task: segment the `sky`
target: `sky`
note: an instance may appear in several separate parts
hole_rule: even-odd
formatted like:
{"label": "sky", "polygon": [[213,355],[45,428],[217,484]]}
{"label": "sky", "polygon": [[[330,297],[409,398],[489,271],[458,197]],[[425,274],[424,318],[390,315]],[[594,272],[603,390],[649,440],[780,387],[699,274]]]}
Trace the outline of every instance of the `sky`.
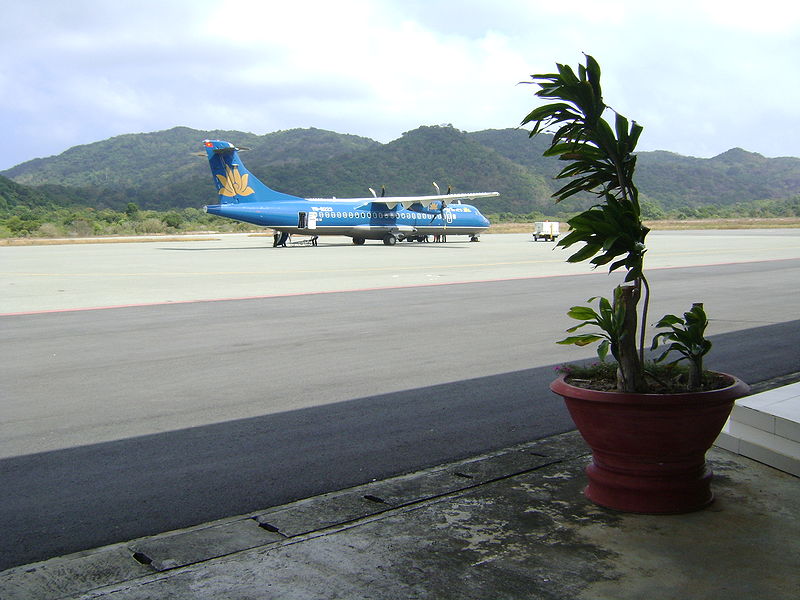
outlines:
{"label": "sky", "polygon": [[644,127],[638,150],[665,150],[707,159],[736,146],[771,157],[800,155],[800,3],[788,0],[594,0],[441,0],[154,0],[0,0],[0,164],[0,169],[121,134],[159,131],[182,125],[201,130],[225,129],[264,134],[285,129],[313,127],[368,137],[386,143],[419,126],[449,124],[466,131],[517,127],[528,112],[540,104],[530,74],[554,72],[556,62],[576,66],[590,53],[601,64],[605,103]]}

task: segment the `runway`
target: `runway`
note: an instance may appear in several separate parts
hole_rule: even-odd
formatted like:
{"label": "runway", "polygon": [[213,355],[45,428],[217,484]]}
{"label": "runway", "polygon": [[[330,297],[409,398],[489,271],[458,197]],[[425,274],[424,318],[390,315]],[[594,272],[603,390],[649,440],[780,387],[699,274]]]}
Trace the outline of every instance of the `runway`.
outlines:
{"label": "runway", "polygon": [[[272,237],[238,234],[188,236],[186,241],[139,241],[135,243],[78,244],[46,246],[0,247],[0,314],[255,297],[494,280],[585,274],[591,272],[586,264],[567,264],[564,259],[571,253],[546,242],[533,242],[529,234],[483,235],[480,243],[469,243],[466,237],[451,237],[446,244],[402,243],[389,248],[376,241],[355,248],[346,237],[320,238],[320,245],[272,248]],[[647,269],[800,258],[800,230],[784,230],[688,231],[654,231],[648,235]]]}
{"label": "runway", "polygon": [[[561,403],[546,389],[556,364],[591,356],[593,351],[555,345],[571,324],[564,314],[569,306],[610,291],[618,277],[563,263],[564,253],[520,235],[484,236],[482,243],[413,244],[352,246],[342,238],[311,247],[271,248],[270,238],[216,235],[204,241],[12,248],[0,248],[1,313],[0,417],[0,569],[45,557],[237,514],[534,439],[573,428]],[[709,366],[737,373],[751,383],[799,370],[800,230],[754,232],[654,232],[648,257],[655,300],[650,314],[681,312],[700,299],[707,305],[715,347]]]}

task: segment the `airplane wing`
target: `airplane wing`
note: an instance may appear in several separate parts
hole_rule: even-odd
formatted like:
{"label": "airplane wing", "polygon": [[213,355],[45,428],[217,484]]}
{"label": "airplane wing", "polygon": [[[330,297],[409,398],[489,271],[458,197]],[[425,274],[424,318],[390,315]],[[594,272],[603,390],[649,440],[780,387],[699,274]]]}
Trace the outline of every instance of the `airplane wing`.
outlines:
{"label": "airplane wing", "polygon": [[407,209],[413,205],[418,203],[423,204],[435,201],[444,201],[449,205],[462,200],[473,200],[477,198],[486,198],[499,196],[499,192],[476,192],[472,193],[460,193],[418,196],[385,197],[381,197],[365,199],[357,208],[361,208],[372,203],[377,203],[386,204],[391,210],[400,205]]}

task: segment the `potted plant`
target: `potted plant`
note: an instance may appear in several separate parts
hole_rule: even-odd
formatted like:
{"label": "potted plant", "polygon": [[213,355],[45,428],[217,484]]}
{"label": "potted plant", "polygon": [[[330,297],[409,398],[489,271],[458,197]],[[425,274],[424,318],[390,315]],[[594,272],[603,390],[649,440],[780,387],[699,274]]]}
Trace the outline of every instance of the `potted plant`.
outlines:
{"label": "potted plant", "polygon": [[[707,320],[702,303],[696,303],[683,316],[665,315],[656,325],[665,330],[655,335],[651,349],[663,348],[658,363],[677,353],[676,363],[687,360],[689,369],[658,372],[645,359],[646,324],[650,287],[643,269],[648,229],[642,222],[637,189],[633,179],[636,162],[634,151],[643,128],[610,108],[603,102],[599,64],[587,54],[585,66],[580,64],[577,75],[568,65],[557,64],[557,73],[531,75],[532,83],[539,86],[536,96],[555,101],[532,110],[523,120],[521,125],[533,124],[530,137],[546,131],[554,136],[544,156],[554,156],[567,163],[556,177],[569,181],[553,194],[557,203],[582,191],[597,195],[598,203],[567,221],[571,231],[556,244],[565,249],[579,243],[579,249],[566,259],[571,262],[589,261],[594,268],[608,264],[610,272],[624,270],[624,282],[615,288],[611,300],[595,297],[597,308],[573,306],[567,314],[581,323],[567,330],[571,335],[558,343],[582,346],[599,341],[598,354],[603,362],[610,351],[614,359],[613,368],[598,369],[615,374],[611,389],[602,389],[590,369],[580,380],[565,370],[550,388],[563,397],[579,431],[592,450],[592,462],[587,468],[589,483],[584,494],[595,503],[618,510],[649,513],[677,513],[698,510],[713,501],[705,455],[723,427],[736,398],[746,395],[750,388],[734,376],[703,372],[703,358],[712,346],[704,336]],[[614,114],[614,128],[603,117],[608,110]],[[590,332],[575,333],[587,325],[596,328]]]}

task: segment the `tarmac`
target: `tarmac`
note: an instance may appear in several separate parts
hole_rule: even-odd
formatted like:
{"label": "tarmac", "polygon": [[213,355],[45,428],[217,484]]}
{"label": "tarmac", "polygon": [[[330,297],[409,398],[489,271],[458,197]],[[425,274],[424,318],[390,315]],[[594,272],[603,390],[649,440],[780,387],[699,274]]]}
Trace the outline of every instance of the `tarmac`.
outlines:
{"label": "tarmac", "polygon": [[[708,454],[716,500],[704,510],[682,515],[644,515],[615,512],[592,504],[583,496],[590,453],[577,432],[570,432],[456,462],[193,527],[80,552],[0,572],[0,600],[110,599],[114,600],[173,599],[410,599],[687,600],[795,600],[800,597],[800,478],[715,446]],[[103,306],[130,303],[130,292],[104,296],[119,289],[86,255],[90,250],[65,247],[58,254],[71,269],[84,264],[99,272],[76,273],[54,280],[40,275],[53,269],[46,251],[12,249],[15,258],[29,257],[29,262],[8,261],[23,274],[9,274],[27,311],[83,308],[103,297]],[[212,279],[228,295],[254,296],[263,293],[250,285],[232,286],[227,240],[209,243],[204,273],[195,273],[197,262],[172,265],[163,273],[164,281],[178,281],[186,296],[176,295],[173,289],[150,284],[155,275],[123,254],[108,264],[126,265],[125,282],[145,282],[154,295],[137,297],[139,303],[191,301],[221,293],[193,283]],[[429,274],[429,253],[413,281],[407,268],[411,247],[397,282],[398,269],[363,274],[365,286],[424,284]],[[294,282],[278,269],[237,262],[242,277],[257,277],[274,294],[278,281]],[[52,298],[42,283],[70,295],[68,304],[31,304],[31,298]],[[777,243],[790,258],[796,257],[796,247],[770,236],[752,236],[755,244]],[[159,243],[159,268],[165,269],[162,256],[185,261],[190,252],[165,251]],[[439,269],[455,281],[465,278],[460,271]],[[692,236],[708,245],[718,237],[699,233]],[[9,296],[0,311],[20,311]],[[664,267],[675,266],[676,252],[667,252]],[[706,247],[705,254],[724,262],[726,256]],[[486,268],[495,274],[499,260],[491,256]],[[335,248],[319,260],[341,260]],[[114,246],[114,253],[133,252],[128,244]],[[550,268],[544,258],[534,257],[538,268]],[[286,261],[300,260],[300,253],[286,254]],[[755,260],[761,256],[757,248],[747,251]],[[500,238],[498,249],[515,238]],[[375,247],[375,256],[384,256],[385,248]],[[254,262],[263,260],[262,254],[250,253]],[[476,271],[467,255],[465,269]],[[262,244],[246,238],[244,244]]]}
{"label": "tarmac", "polygon": [[489,599],[703,599],[794,600],[800,596],[800,479],[715,446],[708,455],[716,501],[701,511],[680,515],[623,514],[593,505],[582,495],[590,452],[575,431],[472,458],[207,524],[18,567],[0,573],[1,600],[97,599]]}

